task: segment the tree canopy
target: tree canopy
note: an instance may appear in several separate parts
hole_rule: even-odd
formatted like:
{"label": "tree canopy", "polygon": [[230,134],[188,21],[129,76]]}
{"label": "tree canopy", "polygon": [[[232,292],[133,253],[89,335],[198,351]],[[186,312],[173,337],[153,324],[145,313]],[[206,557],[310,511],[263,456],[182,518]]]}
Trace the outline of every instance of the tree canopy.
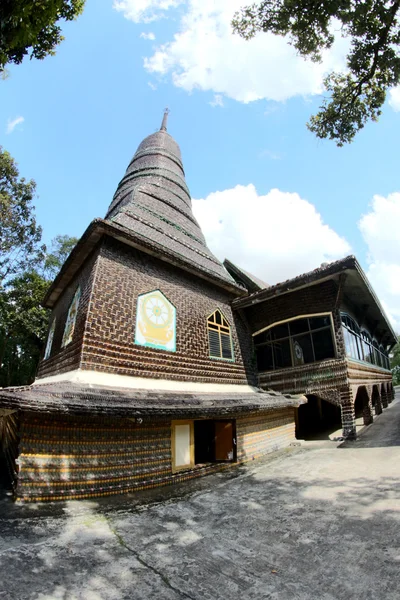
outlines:
{"label": "tree canopy", "polygon": [[54,55],[56,46],[64,39],[61,33],[61,29],[58,23],[62,20],[71,21],[82,13],[86,0],[44,0],[36,1],[14,0],[3,0],[0,4],[0,74],[4,72],[5,66],[9,63],[19,64],[27,54],[32,58],[42,59],[49,55]]}
{"label": "tree canopy", "polygon": [[392,372],[393,380],[393,385],[400,385],[400,337],[399,335],[397,344],[394,347],[391,353],[390,358],[390,364]]}
{"label": "tree canopy", "polygon": [[32,202],[37,184],[33,180],[29,181],[19,177],[19,172],[16,164],[10,154],[0,147],[0,283],[10,276],[38,263],[44,256],[45,247],[40,244],[42,233],[41,227],[37,225]]}
{"label": "tree canopy", "polygon": [[36,266],[23,271],[8,279],[0,288],[0,387],[29,384],[33,381],[38,363],[45,341],[48,327],[49,311],[41,306],[41,302],[49,286],[77,241],[77,238],[59,234],[51,243],[51,251],[43,254],[40,262]]}
{"label": "tree canopy", "polygon": [[289,43],[294,46],[300,56],[319,63],[322,59],[322,51],[332,47],[336,35],[347,36],[350,41],[346,71],[329,73],[323,82],[329,94],[320,107],[319,112],[311,118],[307,126],[317,137],[335,140],[338,146],[352,141],[355,135],[369,120],[376,121],[381,113],[388,89],[400,83],[400,23],[399,18],[400,0],[282,0],[264,0],[243,8],[234,17],[232,23],[234,31],[246,39],[253,38],[259,31],[287,37]]}

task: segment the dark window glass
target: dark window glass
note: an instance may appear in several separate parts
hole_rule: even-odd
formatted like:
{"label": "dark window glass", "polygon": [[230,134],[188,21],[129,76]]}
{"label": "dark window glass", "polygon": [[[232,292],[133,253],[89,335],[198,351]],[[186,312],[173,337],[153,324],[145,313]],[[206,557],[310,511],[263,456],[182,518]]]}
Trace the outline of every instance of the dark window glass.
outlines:
{"label": "dark window glass", "polygon": [[348,329],[347,328],[343,328],[343,333],[345,342],[346,354],[347,356],[351,356],[352,349],[351,348],[351,335]]}
{"label": "dark window glass", "polygon": [[254,341],[255,345],[256,345],[270,341],[271,337],[271,331],[269,330],[267,330],[263,332],[259,334],[258,334],[254,337]]}
{"label": "dark window glass", "polygon": [[301,333],[308,332],[309,330],[309,325],[308,320],[309,319],[306,318],[302,319],[298,319],[289,323],[290,333],[292,335],[300,334]]}
{"label": "dark window glass", "polygon": [[213,314],[215,314],[215,321],[216,323],[221,325],[222,324],[221,315],[219,311],[217,311]]}
{"label": "dark window glass", "polygon": [[312,335],[315,357],[316,361],[335,357],[334,348],[331,331],[330,329],[327,329],[312,333]]}
{"label": "dark window glass", "polygon": [[294,358],[296,364],[306,364],[312,362],[314,362],[314,358],[311,339],[311,334],[307,334],[293,338]]}
{"label": "dark window glass", "polygon": [[310,329],[312,330],[324,327],[327,327],[331,325],[330,317],[328,316],[321,316],[319,317],[313,317],[309,319],[310,323]]}
{"label": "dark window glass", "polygon": [[210,356],[213,357],[221,357],[220,342],[220,335],[218,331],[216,331],[209,329],[208,331]]}
{"label": "dark window glass", "polygon": [[256,348],[257,361],[257,365],[260,372],[273,369],[274,368],[273,361],[273,356],[272,347],[270,344],[268,344]]}
{"label": "dark window glass", "polygon": [[284,338],[289,336],[288,324],[286,322],[285,324],[281,324],[271,328],[271,335],[273,340]]}
{"label": "dark window glass", "polygon": [[277,369],[291,366],[292,364],[291,360],[290,343],[289,339],[278,342],[273,342],[272,344],[274,353],[275,369]]}
{"label": "dark window glass", "polygon": [[231,338],[229,334],[221,333],[221,340],[222,354],[222,358],[228,359],[232,359],[232,353]]}
{"label": "dark window glass", "polygon": [[356,339],[357,343],[358,355],[358,359],[362,361],[364,360],[363,351],[363,343],[361,339],[362,338],[357,337]]}

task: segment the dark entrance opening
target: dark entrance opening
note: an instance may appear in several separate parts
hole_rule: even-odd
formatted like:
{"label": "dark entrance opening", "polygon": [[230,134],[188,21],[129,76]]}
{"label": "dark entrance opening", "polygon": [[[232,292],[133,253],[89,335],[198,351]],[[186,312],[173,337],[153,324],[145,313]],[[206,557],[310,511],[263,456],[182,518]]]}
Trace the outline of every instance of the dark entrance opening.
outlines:
{"label": "dark entrance opening", "polygon": [[0,416],[0,498],[12,491],[14,482],[16,477],[16,465],[15,461],[18,455],[18,446],[19,440],[17,432],[18,430],[18,419],[16,414],[12,414],[7,416]]}
{"label": "dark entrance opening", "polygon": [[195,459],[195,464],[214,462],[215,458],[215,447],[214,443],[215,433],[214,421],[208,420],[202,420],[198,421],[194,421],[194,437]]}
{"label": "dark entrance opening", "polygon": [[342,424],[341,417],[341,411],[340,407],[324,400],[314,395],[307,395],[308,403],[300,406],[297,410],[296,427],[296,438],[308,440],[330,439],[330,435],[336,431],[341,429]]}
{"label": "dark entrance opening", "polygon": [[194,423],[194,442],[195,464],[201,464],[213,462],[232,462],[236,460],[236,448],[235,439],[236,435],[235,426],[235,422],[231,420],[196,420]]}

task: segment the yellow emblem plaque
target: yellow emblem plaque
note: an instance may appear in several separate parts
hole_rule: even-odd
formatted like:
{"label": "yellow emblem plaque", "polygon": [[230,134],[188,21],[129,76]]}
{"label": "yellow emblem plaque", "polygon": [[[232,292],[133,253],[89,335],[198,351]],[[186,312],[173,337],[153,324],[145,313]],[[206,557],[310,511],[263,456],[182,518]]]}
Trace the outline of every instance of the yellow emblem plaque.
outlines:
{"label": "yellow emblem plaque", "polygon": [[138,296],[135,338],[135,344],[172,351],[176,351],[176,309],[158,289],[152,292]]}

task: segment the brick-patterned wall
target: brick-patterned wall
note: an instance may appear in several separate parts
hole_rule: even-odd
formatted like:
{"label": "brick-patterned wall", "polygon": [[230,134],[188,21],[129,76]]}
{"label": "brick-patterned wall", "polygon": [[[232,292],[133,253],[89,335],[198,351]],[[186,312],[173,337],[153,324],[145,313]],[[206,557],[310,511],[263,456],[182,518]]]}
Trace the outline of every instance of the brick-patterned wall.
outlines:
{"label": "brick-patterned wall", "polygon": [[[247,326],[239,314],[233,314],[230,305],[233,295],[197,277],[174,267],[162,261],[128,247],[114,240],[107,238],[102,245],[84,339],[81,368],[134,376],[205,382],[244,383],[256,383],[256,377],[253,359],[252,341]],[[139,295],[156,289],[160,290],[176,308],[176,353],[139,346],[134,343],[137,300]],[[207,317],[218,308],[223,312],[231,326],[235,360],[233,362],[209,358],[209,350],[206,323]]]}
{"label": "brick-patterned wall", "polygon": [[339,360],[335,359],[329,359],[315,363],[311,363],[304,365],[260,373],[259,378],[260,387],[264,389],[272,389],[283,393],[304,394],[317,394],[324,398],[324,392],[333,388],[338,388],[347,384],[347,361],[343,359]]}
{"label": "brick-patterned wall", "polygon": [[256,458],[289,445],[295,438],[295,420],[293,407],[285,409],[276,410],[263,414],[238,418],[236,422],[237,442],[237,458],[238,462],[242,462]]}
{"label": "brick-patterned wall", "polygon": [[320,284],[311,286],[272,298],[245,308],[244,310],[253,333],[276,322],[292,318],[302,314],[309,314],[325,312],[331,312],[334,310],[338,292],[337,284],[333,281],[327,281]]}
{"label": "brick-patterned wall", "polygon": [[[64,291],[54,308],[50,318],[49,327],[56,317],[56,325],[50,357],[46,360],[41,360],[38,370],[38,377],[43,377],[68,371],[79,368],[80,364],[83,334],[85,328],[86,318],[96,270],[96,263],[98,256],[98,251],[95,251],[71,283]],[[78,286],[81,286],[81,295],[73,339],[65,348],[61,348],[62,339],[69,308],[75,293]]]}
{"label": "brick-patterned wall", "polygon": [[[29,502],[76,499],[120,494],[157,487],[194,478],[229,467],[233,463],[210,463],[173,474],[171,459],[171,420],[163,420],[138,423],[132,420],[95,417],[91,418],[43,415],[26,412],[22,414],[20,426],[19,470],[16,499]],[[237,438],[238,462],[244,462],[286,446],[295,439],[294,408],[289,408],[237,419]]]}
{"label": "brick-patterned wall", "polygon": [[171,430],[169,421],[152,422],[151,424],[138,424],[126,419],[64,417],[36,415],[25,412],[21,420],[20,436],[19,475],[16,495],[18,499],[31,501],[89,497],[96,496],[117,494],[164,484],[171,480]]}

